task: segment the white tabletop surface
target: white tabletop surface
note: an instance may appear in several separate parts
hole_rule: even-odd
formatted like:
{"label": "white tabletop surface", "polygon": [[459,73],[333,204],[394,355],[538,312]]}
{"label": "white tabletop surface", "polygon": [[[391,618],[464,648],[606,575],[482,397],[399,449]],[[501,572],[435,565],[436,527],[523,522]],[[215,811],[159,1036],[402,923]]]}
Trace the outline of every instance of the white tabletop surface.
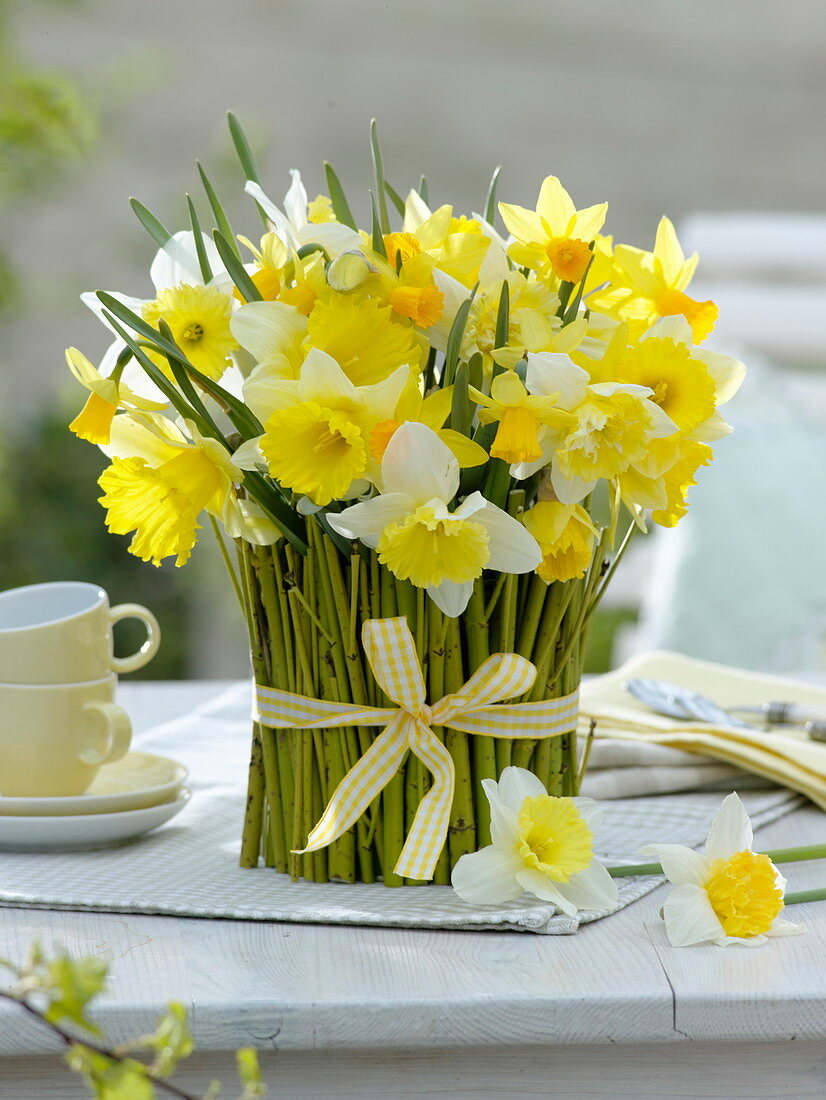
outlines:
{"label": "white tabletop surface", "polygon": [[[823,1041],[826,1036],[826,903],[797,906],[792,916],[808,924],[808,935],[779,940],[761,949],[701,947],[678,950],[669,947],[658,915],[665,893],[663,887],[609,919],[584,927],[574,936],[403,930],[0,908],[0,956],[22,958],[34,936],[77,953],[98,953],[111,961],[111,987],[98,1003],[96,1017],[116,1042],[145,1031],[166,1000],[180,1000],[189,1007],[198,1050],[188,1081],[195,1086],[218,1071],[228,1079],[229,1052],[245,1044],[261,1049],[274,1094],[282,1096],[670,1096],[815,1097],[826,1093]],[[0,1003],[0,1098],[85,1097],[82,1086],[67,1084],[54,1056],[60,1045],[12,1006]],[[122,684],[121,697],[139,730],[176,716],[216,692],[216,683]],[[826,840],[826,816],[808,805],[758,832],[757,847],[774,848]],[[814,862],[789,867],[791,890],[826,885],[826,864]]]}

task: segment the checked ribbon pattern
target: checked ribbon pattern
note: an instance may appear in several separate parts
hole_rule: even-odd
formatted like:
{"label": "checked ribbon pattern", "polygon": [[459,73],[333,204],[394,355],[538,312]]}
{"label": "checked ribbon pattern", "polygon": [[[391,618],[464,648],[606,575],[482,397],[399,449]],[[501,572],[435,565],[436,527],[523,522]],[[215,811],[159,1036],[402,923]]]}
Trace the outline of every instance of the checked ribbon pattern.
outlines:
{"label": "checked ribbon pattern", "polygon": [[568,733],[577,723],[578,693],[551,700],[504,704],[499,701],[519,696],[531,688],[537,675],[535,665],[516,653],[492,654],[459,690],[428,706],[425,685],[413,637],[405,617],[367,620],[362,627],[362,644],[376,681],[397,708],[383,708],[321,700],[257,684],[252,718],[267,727],[305,729],[344,726],[385,726],[384,730],[338,785],[321,818],[310,833],[304,853],[329,845],[351,827],[397,772],[408,750],[424,763],[433,776],[432,786],[420,803],[394,871],[397,875],[419,880],[431,879],[447,834],[455,783],[453,760],[431,726],[446,726],[475,735],[514,738],[540,738]]}

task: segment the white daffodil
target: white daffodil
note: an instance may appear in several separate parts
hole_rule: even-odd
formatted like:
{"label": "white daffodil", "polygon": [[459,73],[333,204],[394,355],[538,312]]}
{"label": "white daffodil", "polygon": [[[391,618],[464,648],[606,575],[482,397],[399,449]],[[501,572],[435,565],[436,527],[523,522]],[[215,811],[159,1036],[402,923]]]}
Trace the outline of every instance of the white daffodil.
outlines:
{"label": "white daffodil", "polygon": [[292,182],[285,196],[283,211],[269,198],[257,182],[246,180],[245,189],[258,203],[272,223],[277,235],[288,247],[297,251],[305,245],[312,243],[320,244],[332,259],[343,253],[361,248],[361,238],[357,231],[336,221],[331,209],[325,204],[322,221],[310,216],[315,213],[320,200],[308,205],[307,193],[298,170],[292,169],[290,173]]}
{"label": "white daffodil", "polygon": [[567,504],[577,503],[586,497],[601,479],[613,479],[645,457],[653,440],[674,435],[678,430],[677,426],[652,398],[653,390],[645,386],[615,382],[591,383],[588,372],[574,364],[566,355],[542,352],[528,355],[526,385],[529,395],[555,396],[556,408],[570,414],[567,428],[548,430],[540,441],[542,456],[533,461],[517,463],[510,470],[515,477],[524,478],[551,462],[551,483],[557,498]]}
{"label": "white daffodil", "polygon": [[594,830],[599,822],[600,808],[592,799],[549,796],[539,778],[524,768],[506,767],[497,782],[486,778],[482,783],[491,808],[491,828],[493,843],[477,852],[461,856],[453,871],[451,884],[462,899],[472,904],[495,904],[515,899],[526,892],[553,903],[566,914],[574,915],[578,910],[611,910],[617,903],[617,887],[605,867],[594,858]]}
{"label": "white daffodil", "polygon": [[347,538],[356,539],[377,550],[379,561],[398,577],[426,590],[438,607],[449,617],[458,617],[466,608],[475,580],[486,567],[508,573],[524,573],[533,570],[542,559],[538,543],[518,521],[474,492],[452,513],[448,509],[459,488],[459,462],[450,450],[431,429],[420,423],[406,422],[394,432],[385,450],[381,467],[381,494],[327,517],[332,527]]}
{"label": "white daffodil", "polygon": [[[175,339],[192,360],[195,366],[214,377],[222,373],[228,361],[227,355],[233,346],[228,329],[228,316],[240,303],[233,295],[234,287],[212,240],[202,233],[202,241],[213,276],[209,283],[205,284],[198,260],[194,232],[181,231],[174,234],[156,254],[150,266],[150,278],[155,290],[155,298],[141,299],[113,291],[111,296],[154,326],[160,317],[169,324]],[[123,370],[123,380],[135,394],[152,402],[167,405],[165,396],[146,375],[138,363],[132,359]],[[98,368],[101,377],[109,377],[125,344],[118,334],[106,351]],[[81,293],[81,300],[111,332],[115,331],[104,315],[105,307],[94,291]]]}
{"label": "white daffodil", "polygon": [[679,844],[651,844],[642,849],[640,854],[658,859],[669,881],[675,884],[664,905],[663,916],[669,941],[675,947],[708,942],[723,946],[733,944],[760,946],[769,937],[805,932],[805,926],[781,919],[786,882],[768,856],[752,851],[753,829],[745,808],[737,795],[733,793],[726,797],[713,821],[702,854]]}

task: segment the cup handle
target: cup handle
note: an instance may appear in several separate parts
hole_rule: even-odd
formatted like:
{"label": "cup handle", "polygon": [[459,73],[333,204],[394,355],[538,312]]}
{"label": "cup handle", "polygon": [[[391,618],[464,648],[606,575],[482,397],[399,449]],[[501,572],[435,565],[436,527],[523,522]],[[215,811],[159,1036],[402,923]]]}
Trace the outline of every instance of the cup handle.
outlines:
{"label": "cup handle", "polygon": [[110,609],[110,621],[112,625],[126,618],[136,618],[143,622],[147,631],[147,637],[144,643],[138,651],[130,656],[121,658],[113,657],[111,663],[112,670],[117,673],[126,673],[138,670],[147,664],[157,653],[161,639],[161,632],[157,619],[147,608],[136,604],[120,604]]}
{"label": "cup handle", "polygon": [[107,744],[104,752],[92,747],[85,748],[78,753],[79,759],[84,763],[95,766],[117,761],[125,756],[130,747],[132,732],[131,720],[126,712],[117,704],[101,701],[89,701],[82,708],[85,713],[96,712],[101,715],[106,725]]}

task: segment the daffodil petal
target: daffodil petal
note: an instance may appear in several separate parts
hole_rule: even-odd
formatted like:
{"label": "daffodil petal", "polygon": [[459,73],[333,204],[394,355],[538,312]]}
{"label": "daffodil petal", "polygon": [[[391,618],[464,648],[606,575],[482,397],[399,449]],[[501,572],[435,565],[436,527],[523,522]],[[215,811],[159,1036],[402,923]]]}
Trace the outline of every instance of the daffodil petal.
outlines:
{"label": "daffodil petal", "polygon": [[328,513],[327,519],[331,527],[346,538],[358,539],[374,549],[387,525],[402,522],[416,506],[409,496],[399,493],[387,493],[349,507],[339,514]]}
{"label": "daffodil petal", "polygon": [[456,582],[446,580],[437,586],[429,586],[426,592],[440,610],[449,618],[456,618],[464,612],[472,594],[474,581]]}
{"label": "daffodil petal", "polygon": [[594,832],[598,829],[602,816],[602,806],[594,799],[582,796],[574,796],[573,801],[580,815]]}
{"label": "daffodil petal", "polygon": [[[157,293],[182,284],[203,286],[204,282],[197,253],[194,233],[188,230],[178,232],[158,251],[150,267],[150,277]],[[214,242],[202,232],[201,238],[213,276],[225,272],[224,266]]]}
{"label": "daffodil petal", "polygon": [[334,358],[325,352],[312,347],[309,351],[301,368],[298,391],[302,400],[313,400],[324,406],[338,407],[343,400],[352,407],[358,403],[359,399],[358,389],[348,377]]}
{"label": "daffodil petal", "polygon": [[640,856],[652,857],[662,864],[664,874],[672,883],[702,886],[708,877],[709,871],[709,861],[708,857],[685,846],[674,844],[652,844],[640,849]]}
{"label": "daffodil petal", "polygon": [[543,900],[552,902],[567,915],[574,916],[577,911],[577,906],[563,895],[557,885],[536,869],[522,867],[517,876],[517,881],[525,891],[533,894]]}
{"label": "daffodil petal", "polygon": [[618,902],[618,891],[616,882],[601,863],[594,861],[588,868],[572,876],[568,883],[558,884],[559,892],[579,910],[600,910],[613,908]]}
{"label": "daffodil petal", "polygon": [[235,339],[261,363],[283,354],[306,335],[308,319],[293,306],[280,302],[249,302],[234,312],[230,320],[230,329]]}
{"label": "daffodil petal", "polygon": [[770,929],[766,932],[766,936],[773,937],[802,934],[807,932],[806,924],[791,922],[781,918],[776,918]]}
{"label": "daffodil petal", "polygon": [[254,471],[261,467],[267,467],[267,461],[261,449],[260,443],[264,436],[259,436],[242,443],[233,453],[232,458],[235,465],[241,470]]}
{"label": "daffodil petal", "polygon": [[566,475],[560,468],[558,464],[554,464],[551,469],[551,477],[552,485],[558,499],[564,504],[576,504],[585,498],[595,487],[598,479],[587,480],[583,478],[571,475]]}
{"label": "daffodil petal", "polygon": [[525,799],[548,794],[540,779],[533,773],[526,769],[513,766],[505,767],[500,776],[497,789],[497,797],[503,806],[513,814],[518,815]]}
{"label": "daffodil petal", "polygon": [[461,899],[472,904],[495,904],[515,899],[523,893],[523,889],[515,877],[522,865],[515,852],[504,850],[491,845],[476,852],[463,855],[454,867],[451,878],[452,886]]}
{"label": "daffodil petal", "polygon": [[449,502],[457,492],[459,485],[459,463],[450,450],[431,429],[420,423],[406,422],[393,435],[387,446],[382,462],[382,477],[385,490],[391,493],[404,493],[421,505],[436,497]]}
{"label": "daffodil petal", "polygon": [[709,860],[727,859],[736,853],[752,848],[753,832],[750,820],[742,802],[735,792],[725,798],[710,827],[705,847],[705,855]]}
{"label": "daffodil petal", "polygon": [[531,394],[547,396],[558,394],[557,401],[560,408],[568,412],[584,401],[587,394],[590,378],[587,371],[573,363],[567,356],[559,353],[540,352],[528,354],[526,376],[527,388]]}
{"label": "daffodil petal", "polygon": [[490,556],[486,567],[503,572],[518,574],[532,571],[542,560],[542,553],[538,543],[523,524],[494,505],[486,501],[484,506],[473,512],[473,521],[482,525],[488,534]]}
{"label": "daffodil petal", "polygon": [[497,782],[491,779],[482,779],[482,787],[490,805],[491,821],[491,834],[494,845],[501,848],[513,847],[518,837],[518,827],[517,814],[505,803],[500,795]]}
{"label": "daffodil petal", "polygon": [[698,943],[715,942],[724,936],[723,928],[711,905],[705,890],[697,885],[685,883],[674,887],[664,903],[663,912],[668,939],[672,946],[688,946]]}

